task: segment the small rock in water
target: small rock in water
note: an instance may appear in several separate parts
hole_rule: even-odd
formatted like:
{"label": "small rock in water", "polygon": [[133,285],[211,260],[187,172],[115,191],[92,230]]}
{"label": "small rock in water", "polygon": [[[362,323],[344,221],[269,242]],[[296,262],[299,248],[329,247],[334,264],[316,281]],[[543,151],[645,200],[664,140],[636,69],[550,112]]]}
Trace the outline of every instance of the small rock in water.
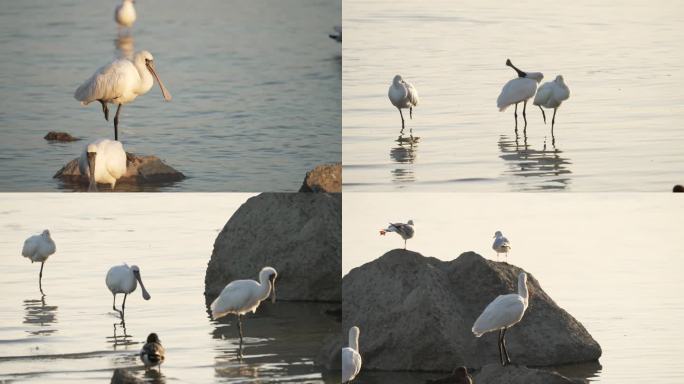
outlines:
{"label": "small rock in water", "polygon": [[684,192],[684,186],[680,185],[675,185],[673,188],[673,192]]}
{"label": "small rock in water", "polygon": [[70,142],[76,141],[80,140],[80,138],[76,138],[65,132],[50,131],[50,132],[45,135],[44,139],[49,141]]}
{"label": "small rock in water", "polygon": [[117,368],[114,372],[110,382],[112,384],[140,384],[144,383],[144,381],[136,377],[128,371],[123,369]]}
{"label": "small rock in water", "polygon": [[323,164],[316,167],[307,173],[299,192],[317,192],[340,193],[342,180],[341,167],[341,163],[337,163],[333,164]]}

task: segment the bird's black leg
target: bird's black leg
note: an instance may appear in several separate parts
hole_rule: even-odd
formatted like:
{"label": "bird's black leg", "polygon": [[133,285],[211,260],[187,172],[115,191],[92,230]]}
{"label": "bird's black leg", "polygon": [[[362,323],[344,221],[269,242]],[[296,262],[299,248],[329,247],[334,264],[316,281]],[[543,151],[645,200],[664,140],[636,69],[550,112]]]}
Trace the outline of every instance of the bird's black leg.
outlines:
{"label": "bird's black leg", "polygon": [[546,125],[545,113],[542,107],[540,105],[539,107],[542,113],[544,122]]}
{"label": "bird's black leg", "polygon": [[238,319],[238,323],[239,333],[240,338],[239,351],[238,355],[241,359],[243,356],[243,351],[242,353],[243,345],[243,332],[241,319],[241,315],[239,314],[237,315]]}
{"label": "bird's black leg", "polygon": [[113,306],[112,308],[118,313],[119,313],[123,320],[123,312],[115,307],[116,295],[117,294],[113,294]]}
{"label": "bird's black leg", "polygon": [[97,100],[101,103],[103,112],[104,114],[105,120],[108,121],[109,114],[109,110],[106,102],[105,102],[101,100]]}
{"label": "bird's black leg", "polygon": [[398,108],[398,109],[400,113],[402,124],[402,132],[405,127],[405,124],[402,111],[401,112],[401,108]]}
{"label": "bird's black leg", "polygon": [[502,330],[500,329],[498,337],[497,345],[499,350],[500,360],[500,361],[502,364],[502,366],[505,366],[503,355],[502,346]]}
{"label": "bird's black leg", "polygon": [[412,119],[412,107],[409,107],[410,115],[410,119]]}
{"label": "bird's black leg", "polygon": [[121,314],[122,320],[123,322],[125,310],[125,304],[127,296],[127,294],[124,294],[124,298],[122,306]]}
{"label": "bird's black leg", "polygon": [[514,114],[515,124],[515,130],[517,133],[517,126],[518,128],[517,119],[517,109],[518,103],[516,103],[515,106]]}
{"label": "bird's black leg", "polygon": [[554,112],[552,120],[552,131],[553,133],[553,129],[555,122],[555,118],[557,110],[557,108],[554,108]]}
{"label": "bird's black leg", "polygon": [[42,294],[44,295],[42,288],[42,274],[44,265],[44,261],[42,262],[41,263],[41,268],[39,274],[39,289],[41,293]]}
{"label": "bird's black leg", "polygon": [[523,114],[522,112],[525,124],[525,128],[527,126],[526,113],[526,108],[527,100],[525,100],[524,103]]}
{"label": "bird's black leg", "polygon": [[122,105],[123,104],[118,104],[117,110],[114,119],[114,124],[115,136],[115,140],[118,140],[118,125],[120,112]]}
{"label": "bird's black leg", "polygon": [[503,329],[502,340],[502,349],[504,353],[505,361],[504,367],[506,365],[510,365],[511,363],[509,356],[507,352],[505,340],[505,335],[507,328],[505,328]]}

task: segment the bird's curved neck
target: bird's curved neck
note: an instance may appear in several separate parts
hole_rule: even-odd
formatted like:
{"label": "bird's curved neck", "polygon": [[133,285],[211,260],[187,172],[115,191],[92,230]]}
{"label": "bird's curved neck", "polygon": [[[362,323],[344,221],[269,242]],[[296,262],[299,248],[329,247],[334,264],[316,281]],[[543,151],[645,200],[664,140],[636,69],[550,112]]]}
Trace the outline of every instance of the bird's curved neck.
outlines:
{"label": "bird's curved neck", "polygon": [[524,300],[527,305],[529,298],[529,294],[525,279],[524,281],[522,278],[518,283],[518,293]]}
{"label": "bird's curved neck", "polygon": [[152,87],[154,83],[153,77],[146,65],[144,57],[140,56],[136,56],[133,63],[137,70],[140,76],[141,81],[138,90],[135,92],[140,95],[147,93]]}
{"label": "bird's curved neck", "polygon": [[267,299],[271,291],[271,282],[268,277],[263,276],[265,277],[260,277],[260,286],[259,297],[260,301]]}
{"label": "bird's curved neck", "polygon": [[354,332],[350,332],[349,337],[349,347],[358,352],[359,348],[359,338],[358,334]]}

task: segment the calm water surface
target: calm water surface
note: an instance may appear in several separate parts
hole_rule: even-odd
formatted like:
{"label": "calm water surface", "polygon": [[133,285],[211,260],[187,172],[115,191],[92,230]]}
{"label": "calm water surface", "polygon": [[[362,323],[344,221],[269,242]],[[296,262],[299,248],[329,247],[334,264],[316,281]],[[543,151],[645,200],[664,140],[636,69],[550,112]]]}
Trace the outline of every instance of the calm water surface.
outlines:
{"label": "calm water surface", "polygon": [[[511,240],[512,248],[508,261],[532,273],[555,302],[581,322],[602,347],[603,353],[598,365],[566,366],[558,369],[566,375],[585,377],[596,383],[681,383],[684,373],[681,357],[684,352],[684,339],[680,327],[684,320],[684,282],[680,275],[684,266],[679,243],[681,236],[681,214],[684,210],[684,201],[678,196],[657,193],[587,194],[568,194],[554,195],[495,193],[491,194],[405,193],[397,194],[345,193],[343,204],[343,273],[372,260],[392,249],[404,246],[399,236],[379,236],[377,231],[389,221],[414,220],[416,235],[408,243],[408,249],[448,261],[467,251],[475,251],[488,258],[496,260],[495,252],[491,249],[493,232],[500,230]],[[371,372],[363,375],[363,383],[415,383],[436,375]]]}
{"label": "calm water surface", "polygon": [[[684,114],[683,40],[677,37],[684,21],[684,3],[674,0],[660,1],[658,5],[632,0],[609,4],[583,0],[554,7],[541,0],[525,0],[507,3],[488,1],[433,1],[424,4],[406,0],[344,0],[343,149],[345,189],[355,191],[402,190],[497,191],[668,191],[684,177],[684,131],[680,127]],[[524,70],[544,72],[546,82],[562,73],[572,95],[559,109],[553,138],[537,107],[527,109],[528,125],[524,132],[522,118],[516,135],[512,109],[499,113],[495,101],[504,84],[517,75],[504,65],[507,57]],[[407,120],[406,139],[411,127],[418,140],[416,144],[400,143],[400,116],[387,97],[387,89],[397,72],[416,87],[421,98],[412,120]]]}
{"label": "calm water surface", "polygon": [[[4,275],[0,285],[0,380],[43,383],[108,381],[114,369],[122,367],[153,382],[231,383],[246,382],[260,383],[271,382],[333,383],[340,373],[325,373],[312,362],[325,338],[339,329],[339,324],[323,313],[328,307],[322,304],[278,302],[261,305],[256,314],[245,317],[245,359],[241,363],[235,358],[238,346],[237,328],[232,317],[210,321],[204,297],[204,276],[215,238],[229,217],[250,196],[236,194],[174,195],[144,194],[126,197],[41,194],[6,195],[0,203],[0,267]],[[124,262],[139,265],[143,281],[152,296],[150,301],[143,301],[139,287],[127,300],[125,326],[111,309],[111,294],[103,283],[108,267]],[[57,251],[45,264],[42,287],[47,296],[41,297],[37,283],[39,266],[20,256],[23,239],[48,227],[57,245]],[[158,332],[168,354],[160,377],[152,373],[145,374],[137,355],[148,333]]]}
{"label": "calm water surface", "polygon": [[[164,191],[297,191],[306,171],[323,162],[339,162],[341,158],[341,70],[340,45],[326,36],[341,19],[340,0],[233,1],[203,0],[190,3],[178,0],[147,0],[136,3],[138,17],[130,39],[117,40],[117,27],[113,20],[114,2],[59,0],[47,2],[29,0],[4,2],[0,22],[0,191],[51,191],[66,187],[51,178],[60,167],[78,155],[87,141],[103,137],[113,138],[113,111],[109,122],[105,122],[99,105],[81,106],[73,97],[74,90],[97,69],[120,54],[120,49],[149,50],[154,56],[158,73],[173,96],[173,101],[165,103],[157,86],[122,109],[119,137],[129,152],[156,155],[189,177],[183,182],[147,188]],[[67,144],[50,144],[42,138],[50,130],[64,131],[86,140]]]}

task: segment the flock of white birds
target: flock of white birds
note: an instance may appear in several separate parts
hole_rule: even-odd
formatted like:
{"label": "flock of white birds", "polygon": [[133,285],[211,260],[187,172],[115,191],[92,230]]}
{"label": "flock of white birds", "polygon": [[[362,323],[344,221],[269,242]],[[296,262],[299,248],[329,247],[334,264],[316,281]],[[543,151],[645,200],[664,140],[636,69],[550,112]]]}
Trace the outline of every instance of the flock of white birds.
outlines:
{"label": "flock of white birds", "polygon": [[[517,69],[508,58],[506,65],[514,69],[518,76],[505,84],[497,99],[497,106],[500,111],[504,111],[511,105],[515,106],[514,116],[517,129],[517,109],[519,103],[523,102],[523,119],[527,127],[526,108],[528,100],[534,97],[533,104],[539,107],[542,113],[544,123],[546,123],[546,117],[543,108],[554,109],[552,121],[552,135],[557,110],[563,102],[569,98],[570,92],[561,75],[557,76],[554,81],[544,83],[540,88],[536,87],[543,79],[543,74],[539,72],[527,72]],[[412,119],[412,109],[418,105],[419,97],[416,88],[397,74],[389,87],[388,96],[392,104],[399,110],[402,124],[402,132],[405,127],[405,121],[401,109],[409,109],[410,118]]]}

